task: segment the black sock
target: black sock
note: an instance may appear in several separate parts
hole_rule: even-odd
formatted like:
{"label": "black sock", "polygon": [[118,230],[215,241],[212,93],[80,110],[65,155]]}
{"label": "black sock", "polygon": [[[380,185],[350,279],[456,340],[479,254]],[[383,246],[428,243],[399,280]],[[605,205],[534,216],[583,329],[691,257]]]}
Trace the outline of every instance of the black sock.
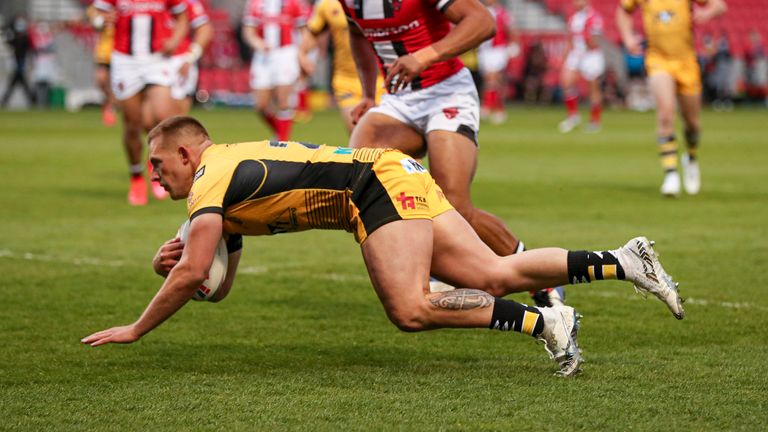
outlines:
{"label": "black sock", "polygon": [[700,134],[697,132],[686,130],[685,132],[685,136],[687,147],[687,152],[691,161],[695,160],[700,139]]}
{"label": "black sock", "polygon": [[568,274],[569,281],[573,284],[589,282],[594,280],[613,279],[617,279],[621,280],[625,279],[625,273],[617,258],[616,251],[591,252],[585,251],[569,251],[567,256]]}
{"label": "black sock", "polygon": [[531,335],[535,337],[539,335],[543,329],[544,325],[543,319],[540,312],[537,308],[500,298],[496,298],[494,304],[491,322],[488,329],[497,329],[503,331],[508,331],[510,330]]}

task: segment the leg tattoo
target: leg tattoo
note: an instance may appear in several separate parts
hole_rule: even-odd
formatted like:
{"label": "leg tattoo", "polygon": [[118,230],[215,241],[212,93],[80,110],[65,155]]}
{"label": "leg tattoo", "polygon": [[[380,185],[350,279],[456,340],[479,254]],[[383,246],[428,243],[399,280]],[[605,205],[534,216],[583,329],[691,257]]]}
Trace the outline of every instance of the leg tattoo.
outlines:
{"label": "leg tattoo", "polygon": [[429,299],[433,306],[443,309],[452,310],[467,310],[491,307],[494,304],[495,298],[489,294],[483,291],[472,289],[457,289],[452,291],[438,293]]}

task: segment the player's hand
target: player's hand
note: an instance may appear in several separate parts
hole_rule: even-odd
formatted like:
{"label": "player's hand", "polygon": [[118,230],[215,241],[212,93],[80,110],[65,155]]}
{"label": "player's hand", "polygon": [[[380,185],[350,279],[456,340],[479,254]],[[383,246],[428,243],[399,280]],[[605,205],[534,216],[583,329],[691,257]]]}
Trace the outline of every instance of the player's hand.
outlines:
{"label": "player's hand", "polygon": [[398,58],[396,61],[387,67],[387,75],[385,78],[385,82],[389,87],[389,93],[395,93],[404,88],[414,80],[427,67],[421,63],[412,55],[407,55]]}
{"label": "player's hand", "polygon": [[132,324],[127,326],[115,327],[94,333],[91,335],[81,339],[81,343],[94,347],[109,343],[131,343],[137,341],[141,336],[134,328]]}
{"label": "player's hand", "polygon": [[185,61],[179,69],[178,71],[179,79],[180,84],[184,84],[187,80],[189,76],[189,72],[190,70],[191,64]]}
{"label": "player's hand", "polygon": [[352,120],[353,125],[356,125],[365,113],[376,105],[373,99],[364,97],[359,104],[353,108],[350,115]]}
{"label": "player's hand", "polygon": [[175,238],[165,242],[159,249],[153,259],[152,263],[154,271],[159,275],[163,277],[167,277],[171,270],[179,261],[183,253],[184,245],[180,238]]}
{"label": "player's hand", "polygon": [[299,56],[299,63],[302,73],[307,77],[313,77],[315,70],[315,63],[308,58],[308,56]]}

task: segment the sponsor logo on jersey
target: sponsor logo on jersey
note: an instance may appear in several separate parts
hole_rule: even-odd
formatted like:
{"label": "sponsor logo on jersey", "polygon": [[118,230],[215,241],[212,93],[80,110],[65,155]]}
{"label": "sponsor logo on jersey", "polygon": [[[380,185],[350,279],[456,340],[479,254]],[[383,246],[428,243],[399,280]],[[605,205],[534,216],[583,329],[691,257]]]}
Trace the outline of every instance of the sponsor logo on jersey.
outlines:
{"label": "sponsor logo on jersey", "polygon": [[125,15],[133,13],[139,14],[141,13],[164,12],[166,8],[165,2],[156,1],[150,2],[136,2],[132,0],[120,0],[117,4],[117,8],[121,13]]}
{"label": "sponsor logo on jersey", "polygon": [[194,176],[193,183],[195,182],[204,175],[205,171],[205,166],[202,166],[202,167],[198,169]]}
{"label": "sponsor logo on jersey", "polygon": [[401,165],[408,174],[412,174],[423,173],[427,171],[424,167],[415,160],[411,158],[405,158],[400,161]]}
{"label": "sponsor logo on jersey", "polygon": [[371,28],[367,28],[363,30],[365,36],[371,38],[380,38],[397,35],[404,32],[418,28],[420,26],[420,22],[417,19],[407,24],[402,25],[395,27]]}
{"label": "sponsor logo on jersey", "polygon": [[187,206],[189,209],[193,208],[196,203],[197,200],[195,196],[194,197],[194,192],[190,191],[190,192],[187,198]]}

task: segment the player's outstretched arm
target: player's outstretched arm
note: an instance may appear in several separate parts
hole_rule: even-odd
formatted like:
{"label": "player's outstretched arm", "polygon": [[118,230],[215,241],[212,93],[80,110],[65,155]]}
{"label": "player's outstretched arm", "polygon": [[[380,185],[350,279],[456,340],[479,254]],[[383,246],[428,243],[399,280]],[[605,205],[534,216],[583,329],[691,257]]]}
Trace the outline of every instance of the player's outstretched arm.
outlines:
{"label": "player's outstretched arm", "polygon": [[361,29],[353,20],[349,19],[349,37],[351,49],[363,90],[363,97],[360,103],[353,110],[351,115],[353,124],[357,123],[367,110],[375,106],[376,85],[378,70],[378,65],[372,45],[363,34]]}
{"label": "player's outstretched arm", "polygon": [[616,10],[615,20],[623,43],[629,53],[635,55],[642,54],[642,48],[640,42],[634,32],[631,13],[626,10],[622,5],[619,5]]}
{"label": "player's outstretched arm", "polygon": [[703,24],[723,14],[727,11],[727,6],[724,0],[708,0],[705,6],[700,8],[694,9],[694,14],[693,19],[696,24]]}
{"label": "player's outstretched arm", "polygon": [[101,345],[109,343],[132,343],[159,325],[171,316],[190,300],[196,288],[205,281],[209,269],[213,260],[214,254],[222,233],[222,215],[210,213],[198,216],[192,221],[189,238],[180,261],[174,266],[165,282],[138,320],[131,325],[116,327],[95,333],[82,339],[81,342],[95,347]]}

